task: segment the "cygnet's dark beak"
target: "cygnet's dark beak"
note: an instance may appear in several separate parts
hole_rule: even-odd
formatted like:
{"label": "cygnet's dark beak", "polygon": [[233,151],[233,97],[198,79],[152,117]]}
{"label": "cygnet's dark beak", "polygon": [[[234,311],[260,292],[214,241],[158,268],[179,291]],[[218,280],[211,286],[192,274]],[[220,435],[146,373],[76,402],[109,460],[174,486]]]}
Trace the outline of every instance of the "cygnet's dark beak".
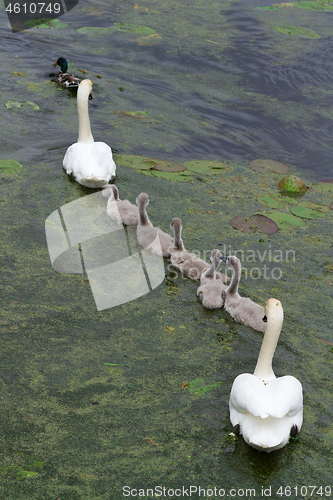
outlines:
{"label": "cygnet's dark beak", "polygon": [[266,323],[267,321],[267,316],[265,315],[262,319],[262,321]]}
{"label": "cygnet's dark beak", "polygon": [[88,96],[89,100],[91,100],[93,99],[92,93],[90,93],[89,98]]}
{"label": "cygnet's dark beak", "polygon": [[225,262],[226,262],[227,258],[221,255],[220,259]]}

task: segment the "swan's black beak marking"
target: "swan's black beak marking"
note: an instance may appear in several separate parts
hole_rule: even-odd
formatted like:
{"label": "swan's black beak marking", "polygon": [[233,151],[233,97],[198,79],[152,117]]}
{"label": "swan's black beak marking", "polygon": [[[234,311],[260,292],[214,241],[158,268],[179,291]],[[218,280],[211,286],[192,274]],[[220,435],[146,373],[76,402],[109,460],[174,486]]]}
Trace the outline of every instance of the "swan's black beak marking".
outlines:
{"label": "swan's black beak marking", "polygon": [[92,100],[93,98],[92,93],[90,93],[89,98],[89,100]]}
{"label": "swan's black beak marking", "polygon": [[223,256],[221,256],[220,259],[225,262],[226,262],[227,258]]}
{"label": "swan's black beak marking", "polygon": [[267,316],[265,315],[262,319],[263,322],[267,323]]}

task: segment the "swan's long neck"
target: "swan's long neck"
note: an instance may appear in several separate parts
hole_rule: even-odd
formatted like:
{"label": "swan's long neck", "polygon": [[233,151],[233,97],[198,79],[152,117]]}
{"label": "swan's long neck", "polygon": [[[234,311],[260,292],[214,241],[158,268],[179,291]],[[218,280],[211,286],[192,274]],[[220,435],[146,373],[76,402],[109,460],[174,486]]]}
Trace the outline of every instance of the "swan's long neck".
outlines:
{"label": "swan's long neck", "polygon": [[226,295],[234,295],[238,296],[238,288],[241,276],[241,264],[239,263],[238,265],[234,265],[232,268],[232,278],[230,284],[225,291]]}
{"label": "swan's long neck", "polygon": [[259,355],[254,373],[254,375],[263,380],[266,381],[272,380],[276,378],[272,368],[272,362],[274,354],[278,341],[282,327],[283,321],[283,309],[277,307],[277,310],[271,315],[267,313],[267,325]]}
{"label": "swan's long neck", "polygon": [[146,205],[143,203],[139,203],[138,209],[139,213],[139,225],[142,226],[152,226],[152,225],[148,217],[146,210]]}
{"label": "swan's long neck", "polygon": [[215,260],[212,260],[212,262],[209,268],[204,272],[202,276],[206,277],[204,278],[209,278],[214,279],[216,276],[216,270],[218,266]]}
{"label": "swan's long neck", "polygon": [[79,132],[78,143],[90,143],[95,142],[91,132],[89,116],[88,107],[88,99],[90,92],[89,88],[79,85],[77,96],[77,104],[79,123]]}
{"label": "swan's long neck", "polygon": [[173,231],[174,235],[173,246],[177,251],[185,251],[185,250],[181,236],[181,231],[182,229],[180,225],[177,225],[173,226]]}

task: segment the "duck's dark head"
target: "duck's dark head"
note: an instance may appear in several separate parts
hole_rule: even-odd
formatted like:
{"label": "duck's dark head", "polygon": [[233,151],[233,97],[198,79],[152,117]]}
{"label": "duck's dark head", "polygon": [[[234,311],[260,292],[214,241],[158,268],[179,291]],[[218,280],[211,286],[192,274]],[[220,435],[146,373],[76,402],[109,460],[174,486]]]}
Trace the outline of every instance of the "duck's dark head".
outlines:
{"label": "duck's dark head", "polygon": [[52,65],[55,67],[58,66],[56,65],[60,66],[60,68],[62,73],[66,73],[67,72],[68,64],[65,58],[61,57]]}

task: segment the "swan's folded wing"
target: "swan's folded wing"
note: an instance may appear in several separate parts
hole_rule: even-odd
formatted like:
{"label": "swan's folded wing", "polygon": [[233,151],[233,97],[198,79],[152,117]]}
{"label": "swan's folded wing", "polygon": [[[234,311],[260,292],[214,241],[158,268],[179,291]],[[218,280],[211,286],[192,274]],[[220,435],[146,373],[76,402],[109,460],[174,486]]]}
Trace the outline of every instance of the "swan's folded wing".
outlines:
{"label": "swan's folded wing", "polygon": [[303,408],[303,401],[302,386],[298,379],[292,376],[284,376],[269,382],[269,387],[270,391],[273,396],[272,402],[269,409],[270,415],[271,415],[277,418],[281,418],[287,415],[291,416],[291,417],[301,412]]}
{"label": "swan's folded wing", "polygon": [[270,416],[277,418],[282,418],[287,415],[293,416],[301,412],[303,407],[302,387],[299,381],[295,377],[287,376],[272,380],[265,384],[261,379],[251,374],[241,374],[235,380],[233,384],[230,396],[230,406],[240,413],[247,413],[263,418]]}

